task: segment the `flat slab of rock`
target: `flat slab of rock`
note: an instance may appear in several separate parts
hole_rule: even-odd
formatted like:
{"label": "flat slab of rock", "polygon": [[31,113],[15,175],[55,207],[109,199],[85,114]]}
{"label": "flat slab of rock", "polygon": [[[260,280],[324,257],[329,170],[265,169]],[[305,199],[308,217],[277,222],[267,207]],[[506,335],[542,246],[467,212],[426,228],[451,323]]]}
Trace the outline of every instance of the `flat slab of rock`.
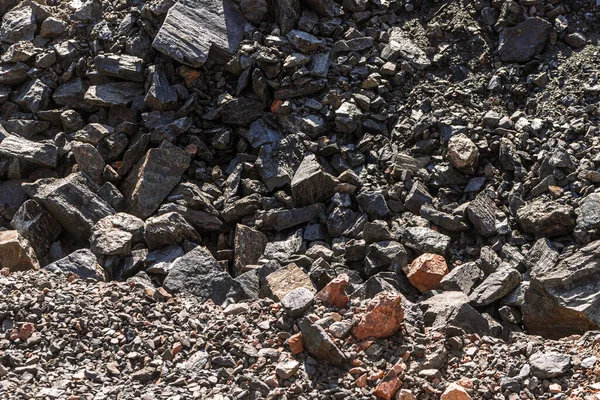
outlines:
{"label": "flat slab of rock", "polygon": [[243,36],[244,19],[231,0],[220,1],[202,0],[179,0],[169,11],[164,22],[152,44],[155,49],[184,64],[194,67],[199,67],[207,61],[211,50],[221,59],[236,51],[238,45]]}
{"label": "flat slab of rock", "polygon": [[10,135],[0,142],[0,154],[8,157],[12,157],[40,165],[55,168],[57,161],[57,150],[55,145],[51,143],[39,142],[31,141],[16,135]]}
{"label": "flat slab of rock", "polygon": [[234,242],[234,267],[237,276],[243,268],[248,265],[255,265],[264,251],[268,241],[267,236],[263,233],[257,230],[242,224],[237,224],[236,227]]}
{"label": "flat slab of rock", "polygon": [[469,304],[469,297],[462,292],[454,291],[447,291],[429,298],[418,304],[423,312],[423,318],[426,326],[430,326],[434,330],[445,331],[449,336],[453,336],[474,333],[481,335],[485,335],[489,333],[489,324],[487,320]]}
{"label": "flat slab of rock", "polygon": [[61,179],[52,178],[40,179],[32,183],[22,184],[24,191],[49,211],[52,216],[68,231],[76,238],[88,238],[93,225],[101,219],[116,212],[113,208],[95,193],[91,190],[87,180],[80,172]]}
{"label": "flat slab of rock", "polygon": [[335,178],[323,170],[321,166],[314,155],[308,155],[303,160],[293,176],[291,183],[292,195],[296,204],[300,206],[308,205],[328,200],[333,196],[336,182]]}
{"label": "flat slab of rock", "polygon": [[488,305],[510,293],[521,282],[522,278],[520,272],[514,268],[501,266],[499,269],[490,275],[477,287],[475,289],[470,296],[472,303],[476,306],[483,306]]}
{"label": "flat slab of rock", "polygon": [[531,368],[532,374],[539,379],[549,379],[558,377],[564,375],[568,370],[571,364],[571,357],[569,355],[551,351],[552,352],[537,352],[530,356],[529,361]]}
{"label": "flat slab of rock", "polygon": [[302,287],[314,293],[316,293],[310,278],[303,269],[294,264],[291,264],[286,267],[278,270],[270,274],[265,278],[265,282],[261,288],[261,294],[263,293],[267,296],[272,298],[276,301],[280,301],[290,292],[295,289]]}
{"label": "flat slab of rock", "polygon": [[134,81],[144,81],[143,70],[143,60],[137,57],[124,54],[105,54],[94,57],[94,63],[99,74],[106,76],[119,78]]}
{"label": "flat slab of rock", "polygon": [[504,29],[500,36],[499,43],[499,54],[502,61],[522,63],[529,61],[536,55],[542,52],[549,39],[552,28],[551,24],[543,19],[537,18],[530,18],[513,27],[508,27]]}
{"label": "flat slab of rock", "polygon": [[114,82],[89,87],[85,93],[84,98],[86,103],[93,105],[108,107],[113,106],[126,105],[133,101],[135,97],[143,94],[144,90],[143,85],[131,82]]}
{"label": "flat slab of rock", "polygon": [[421,70],[428,67],[432,64],[424,51],[420,48],[410,39],[408,34],[404,33],[400,28],[394,28],[390,36],[390,40],[381,53],[381,57],[387,61],[395,61],[400,58],[406,61],[415,68]]}
{"label": "flat slab of rock", "polygon": [[126,200],[127,212],[141,218],[146,218],[156,211],[164,199],[180,181],[182,175],[190,165],[191,155],[168,142],[163,142],[160,147],[151,149],[146,154],[127,177],[122,185],[121,190]]}
{"label": "flat slab of rock", "polygon": [[183,256],[174,261],[168,274],[163,284],[166,289],[173,293],[180,293],[192,295],[201,299],[201,301],[211,300],[216,304],[220,305],[224,303],[227,298],[231,297],[236,301],[241,295],[241,285],[236,281],[226,272],[222,268],[206,247],[198,246]]}

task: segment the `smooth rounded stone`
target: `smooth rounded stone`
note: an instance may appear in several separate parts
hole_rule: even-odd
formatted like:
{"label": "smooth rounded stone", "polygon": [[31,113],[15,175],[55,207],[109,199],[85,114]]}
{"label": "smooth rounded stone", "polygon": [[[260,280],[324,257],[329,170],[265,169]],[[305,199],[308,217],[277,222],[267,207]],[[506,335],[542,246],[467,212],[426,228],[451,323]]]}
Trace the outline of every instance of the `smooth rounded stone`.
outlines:
{"label": "smooth rounded stone", "polygon": [[476,166],[479,154],[477,146],[464,134],[458,134],[449,139],[447,157],[451,164],[457,168],[462,169]]}
{"label": "smooth rounded stone", "polygon": [[385,338],[391,336],[399,330],[404,319],[403,297],[400,293],[385,292],[381,292],[370,301],[366,311],[362,316],[352,332],[355,337],[360,340],[370,337],[377,338]]}
{"label": "smooth rounded stone", "polygon": [[436,289],[446,274],[448,274],[448,267],[444,257],[436,254],[425,253],[414,260],[407,268],[407,276],[412,285],[418,289],[423,293]]}
{"label": "smooth rounded stone", "polygon": [[309,307],[313,304],[314,300],[314,292],[303,287],[299,287],[287,293],[281,301],[282,306],[283,306],[286,313],[293,318],[297,318],[303,315]]}
{"label": "smooth rounded stone", "polygon": [[529,361],[531,368],[532,374],[539,379],[549,379],[558,377],[564,375],[569,369],[571,365],[571,356],[561,353],[553,351],[548,352],[537,352],[530,356]]}

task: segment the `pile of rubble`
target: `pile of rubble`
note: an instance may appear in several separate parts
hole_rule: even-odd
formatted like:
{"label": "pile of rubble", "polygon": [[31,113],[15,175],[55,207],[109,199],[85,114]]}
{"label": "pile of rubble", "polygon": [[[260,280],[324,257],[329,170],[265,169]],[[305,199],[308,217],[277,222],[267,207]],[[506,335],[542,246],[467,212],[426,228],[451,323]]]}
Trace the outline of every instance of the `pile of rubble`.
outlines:
{"label": "pile of rubble", "polygon": [[[381,294],[402,311],[389,335],[409,330],[402,340],[434,348],[434,338],[467,338],[449,346],[500,346],[501,351],[532,356],[534,350],[521,348],[525,332],[554,340],[600,328],[599,10],[591,0],[6,0],[0,4],[0,266],[6,274],[33,269],[74,274],[84,279],[142,282],[153,302],[176,294],[224,307],[267,307],[274,301],[292,320],[281,332],[302,331],[304,345],[318,359],[331,345],[314,349],[307,336],[333,340],[313,325],[331,312],[317,307],[334,284],[340,298],[328,333],[339,332],[344,347],[335,358],[323,357],[336,365],[356,361],[342,339],[352,331],[378,368],[400,376],[405,367],[374,349],[347,300],[365,305]],[[529,375],[518,375],[519,361],[509,371],[500,390],[486,384],[480,396],[528,390],[534,397],[547,393],[550,383],[525,383]],[[434,369],[447,368],[430,391],[421,388],[413,395],[434,397],[442,392],[460,359],[446,359]],[[9,338],[23,320],[6,314],[1,332]],[[367,388],[382,377],[361,379],[364,397],[371,393]],[[573,381],[556,383],[573,395]],[[2,357],[4,367],[23,367]]]}

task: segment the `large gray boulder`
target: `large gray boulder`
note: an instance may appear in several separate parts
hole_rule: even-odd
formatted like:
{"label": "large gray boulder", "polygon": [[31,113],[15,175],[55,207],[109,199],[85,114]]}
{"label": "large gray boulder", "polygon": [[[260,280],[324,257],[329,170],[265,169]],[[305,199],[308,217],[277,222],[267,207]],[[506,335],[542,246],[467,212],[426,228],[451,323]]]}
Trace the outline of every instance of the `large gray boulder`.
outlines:
{"label": "large gray boulder", "polygon": [[240,284],[236,281],[226,272],[222,268],[206,247],[198,246],[183,256],[174,261],[170,268],[169,272],[163,283],[164,287],[171,292],[192,295],[197,297],[202,301],[212,300],[215,304],[220,305],[224,303],[229,297],[235,300],[240,300],[242,293],[242,289]]}
{"label": "large gray boulder", "polygon": [[499,44],[499,54],[502,61],[522,63],[530,61],[536,55],[542,52],[547,43],[550,38],[552,27],[550,23],[543,19],[537,17],[530,18],[513,27],[508,27],[504,29],[500,35]]}
{"label": "large gray boulder", "polygon": [[55,272],[72,273],[77,275],[82,278],[92,278],[98,280],[104,281],[106,277],[103,269],[98,265],[96,257],[89,249],[80,249],[61,259],[45,267],[45,269]]}

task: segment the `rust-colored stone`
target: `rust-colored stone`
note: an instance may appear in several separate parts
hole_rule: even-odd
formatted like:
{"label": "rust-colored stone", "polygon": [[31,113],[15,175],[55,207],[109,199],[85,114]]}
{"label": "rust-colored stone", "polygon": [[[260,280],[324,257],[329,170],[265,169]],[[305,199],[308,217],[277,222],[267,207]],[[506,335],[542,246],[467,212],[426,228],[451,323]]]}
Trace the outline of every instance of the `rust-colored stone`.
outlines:
{"label": "rust-colored stone", "polygon": [[303,348],[302,335],[301,333],[297,333],[289,338],[288,340],[288,344],[290,348],[291,353],[295,355],[298,354],[302,353],[304,349]]}
{"label": "rust-colored stone", "polygon": [[425,253],[415,259],[409,266],[407,276],[412,285],[416,287],[420,291],[424,293],[428,291],[436,289],[444,276],[449,272],[445,258],[437,254]]}
{"label": "rust-colored stone", "polygon": [[368,337],[381,338],[389,337],[399,330],[404,317],[404,313],[402,305],[402,295],[385,291],[376,295],[371,301],[364,315],[353,330],[353,335],[360,340]]}
{"label": "rust-colored stone", "polygon": [[346,289],[349,283],[349,278],[347,274],[341,274],[335,278],[330,282],[316,295],[316,299],[328,305],[338,308],[344,308],[348,305],[349,298],[346,293]]}
{"label": "rust-colored stone", "polygon": [[417,400],[416,396],[409,390],[407,389],[401,389],[396,393],[395,400]]}
{"label": "rust-colored stone", "polygon": [[406,370],[406,365],[403,361],[399,361],[388,371],[383,379],[377,386],[374,392],[374,394],[377,398],[385,400],[390,400],[402,386],[402,382],[401,379],[403,379],[405,370]]}
{"label": "rust-colored stone", "polygon": [[23,237],[15,230],[9,230],[7,231],[0,231],[0,267],[3,268],[7,267],[12,272],[18,271],[35,270],[41,268],[33,249],[28,240]]}
{"label": "rust-colored stone", "polygon": [[461,386],[455,383],[451,383],[446,389],[442,395],[440,399],[443,400],[472,400],[472,399],[465,389]]}
{"label": "rust-colored stone", "polygon": [[365,373],[357,378],[355,381],[356,386],[360,388],[366,387],[367,385],[367,374]]}

